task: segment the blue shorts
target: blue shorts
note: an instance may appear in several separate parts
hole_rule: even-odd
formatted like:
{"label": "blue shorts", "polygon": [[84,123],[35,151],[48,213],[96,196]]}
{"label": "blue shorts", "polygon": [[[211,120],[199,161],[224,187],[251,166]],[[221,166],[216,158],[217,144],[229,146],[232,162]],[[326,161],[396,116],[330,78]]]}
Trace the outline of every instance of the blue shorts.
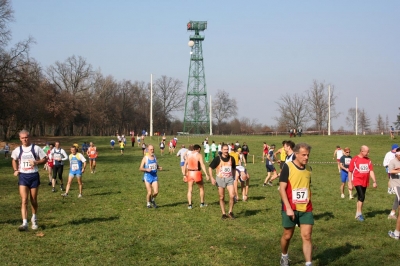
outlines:
{"label": "blue shorts", "polygon": [[144,177],[144,181],[151,184],[154,182],[158,182],[158,177],[156,176],[149,175],[145,175]]}
{"label": "blue shorts", "polygon": [[185,162],[180,162],[180,165],[181,167],[184,166]]}
{"label": "blue shorts", "polygon": [[25,186],[31,188],[37,188],[40,184],[40,177],[38,172],[34,173],[20,173],[19,176],[19,183],[18,181],[19,186]]}
{"label": "blue shorts", "polygon": [[272,172],[276,171],[274,166],[272,165],[266,165],[267,171],[268,172]]}
{"label": "blue shorts", "polygon": [[341,182],[343,183],[346,183],[348,180],[348,172],[343,170],[342,169],[340,174],[341,178]]}

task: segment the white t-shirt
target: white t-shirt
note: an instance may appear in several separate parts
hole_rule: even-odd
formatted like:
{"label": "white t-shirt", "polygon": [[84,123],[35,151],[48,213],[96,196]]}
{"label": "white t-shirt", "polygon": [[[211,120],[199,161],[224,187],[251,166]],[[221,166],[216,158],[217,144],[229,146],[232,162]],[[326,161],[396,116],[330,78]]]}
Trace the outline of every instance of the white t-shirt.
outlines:
{"label": "white t-shirt", "polygon": [[217,147],[215,143],[212,143],[211,146],[211,150],[212,152],[216,152]]}
{"label": "white t-shirt", "polygon": [[205,144],[204,149],[204,153],[209,153],[210,152],[210,148],[209,144]]}
{"label": "white t-shirt", "polygon": [[[38,172],[38,167],[37,165],[31,166],[29,162],[31,160],[36,160],[33,155],[31,149],[32,151],[32,145],[31,145],[27,147],[23,146],[18,147],[14,149],[11,155],[11,156],[14,160],[19,161],[18,166],[18,171],[21,173],[33,173]],[[34,149],[36,156],[40,158],[38,159],[42,159],[47,156],[39,146],[35,145]],[[22,151],[23,153],[20,159],[20,147],[22,147]]]}
{"label": "white t-shirt", "polygon": [[177,152],[177,156],[180,156],[181,158],[181,162],[184,162],[185,160],[185,155],[188,150],[189,149],[183,148],[182,148]]}

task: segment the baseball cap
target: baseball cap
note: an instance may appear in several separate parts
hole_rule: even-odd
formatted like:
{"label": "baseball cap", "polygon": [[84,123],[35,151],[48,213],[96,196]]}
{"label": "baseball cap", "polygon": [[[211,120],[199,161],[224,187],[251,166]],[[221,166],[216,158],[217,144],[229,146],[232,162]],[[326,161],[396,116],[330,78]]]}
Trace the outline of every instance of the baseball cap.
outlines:
{"label": "baseball cap", "polygon": [[397,144],[393,144],[391,149],[394,150],[392,149],[396,149],[400,146]]}

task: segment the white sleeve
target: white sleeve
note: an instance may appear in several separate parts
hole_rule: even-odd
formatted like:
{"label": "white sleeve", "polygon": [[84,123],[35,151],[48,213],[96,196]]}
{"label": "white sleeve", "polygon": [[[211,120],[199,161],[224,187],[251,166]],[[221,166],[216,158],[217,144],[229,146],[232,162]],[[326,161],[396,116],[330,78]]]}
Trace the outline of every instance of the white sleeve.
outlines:
{"label": "white sleeve", "polygon": [[18,146],[17,148],[13,150],[11,154],[11,158],[15,159],[13,160],[18,160],[20,151],[20,149]]}
{"label": "white sleeve", "polygon": [[36,147],[35,148],[37,147],[37,150],[34,152],[38,152],[37,153],[40,159],[42,159],[47,156],[43,150],[38,146],[34,146]]}
{"label": "white sleeve", "polygon": [[62,161],[68,160],[68,156],[64,149],[61,149],[61,153],[63,156]]}

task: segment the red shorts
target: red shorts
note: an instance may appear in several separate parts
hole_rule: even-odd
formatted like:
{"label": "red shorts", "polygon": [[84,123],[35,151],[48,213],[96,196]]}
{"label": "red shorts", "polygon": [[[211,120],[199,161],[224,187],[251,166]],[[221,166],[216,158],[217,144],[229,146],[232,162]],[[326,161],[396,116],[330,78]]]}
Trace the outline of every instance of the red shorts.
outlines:
{"label": "red shorts", "polygon": [[264,154],[268,154],[268,150],[264,150],[264,152],[263,150]]}
{"label": "red shorts", "polygon": [[197,183],[197,182],[201,182],[202,180],[202,175],[201,171],[188,171],[187,176],[187,180],[188,182],[192,181],[193,183],[193,181]]}
{"label": "red shorts", "polygon": [[337,159],[337,162],[340,163],[340,159]]}

